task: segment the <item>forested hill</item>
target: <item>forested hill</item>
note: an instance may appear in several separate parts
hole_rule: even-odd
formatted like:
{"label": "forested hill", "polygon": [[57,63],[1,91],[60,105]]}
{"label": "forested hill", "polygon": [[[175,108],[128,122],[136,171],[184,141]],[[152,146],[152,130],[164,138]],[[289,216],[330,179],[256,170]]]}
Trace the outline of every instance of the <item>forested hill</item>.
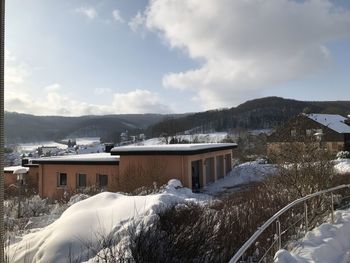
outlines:
{"label": "forested hill", "polygon": [[186,115],[179,118],[168,118],[156,124],[149,127],[148,132],[153,136],[157,136],[163,133],[172,134],[189,130],[196,132],[221,131],[231,130],[236,128],[253,129],[266,129],[273,128],[284,123],[292,117],[302,112],[309,113],[320,113],[339,114],[345,116],[350,114],[350,101],[300,101],[275,97],[267,97],[259,99],[251,100],[236,107],[228,109],[214,110]]}
{"label": "forested hill", "polygon": [[165,115],[157,114],[135,114],[115,115],[93,116],[71,117],[49,116],[37,116],[24,114],[5,112],[5,137],[6,143],[34,142],[46,140],[60,140],[72,136],[78,137],[93,136],[100,137],[105,141],[118,141],[120,133],[126,130],[134,134],[141,133],[145,133],[149,136],[158,136],[165,133],[171,135],[175,133],[190,130],[194,132],[225,131],[237,128],[252,129],[265,129],[275,127],[285,122],[292,117],[302,112],[339,114],[345,116],[350,113],[350,101],[326,101],[320,102],[300,101],[275,97],[267,97],[248,101],[236,107],[225,109],[207,111],[198,113]]}
{"label": "forested hill", "polygon": [[105,141],[118,141],[120,133],[126,130],[142,133],[148,126],[156,123],[163,119],[165,115],[155,114],[135,114],[115,115],[93,116],[72,117],[50,116],[36,116],[27,114],[23,114],[11,112],[5,112],[5,140],[7,144],[25,142],[35,142],[49,140],[60,140],[70,136],[74,137],[100,137]]}

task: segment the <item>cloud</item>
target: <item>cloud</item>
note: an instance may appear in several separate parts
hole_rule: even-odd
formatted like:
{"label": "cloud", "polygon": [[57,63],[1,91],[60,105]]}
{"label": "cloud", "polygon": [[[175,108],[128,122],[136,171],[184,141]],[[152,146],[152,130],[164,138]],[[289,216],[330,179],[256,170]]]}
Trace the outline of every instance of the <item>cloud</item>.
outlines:
{"label": "cloud", "polygon": [[112,15],[115,22],[123,23],[125,22],[121,15],[119,10],[116,9],[112,11]]}
{"label": "cloud", "polygon": [[76,12],[85,16],[89,19],[91,19],[91,20],[97,17],[98,15],[97,11],[94,7],[88,6],[82,6],[77,8],[76,7],[75,12]]}
{"label": "cloud", "polygon": [[30,71],[28,67],[25,63],[17,61],[16,57],[12,55],[10,51],[5,48],[5,80],[6,86],[10,86],[23,83],[25,78],[26,78],[30,75]]}
{"label": "cloud", "polygon": [[117,113],[167,113],[171,112],[170,108],[167,105],[163,104],[159,96],[147,90],[143,90],[137,89],[137,90],[125,93],[114,93],[113,107]]}
{"label": "cloud", "polygon": [[327,47],[329,43],[350,37],[350,12],[339,7],[327,0],[309,0],[305,1],[277,0],[266,1],[260,0],[210,0],[206,1],[196,0],[188,1],[152,0],[142,15],[138,13],[128,25],[134,30],[143,25],[160,36],[172,48],[182,49],[191,58],[203,62],[200,67],[182,72],[170,72],[163,77],[163,83],[165,87],[184,90],[191,89],[198,93],[197,100],[201,102],[203,108],[210,108],[232,106],[249,98],[258,96],[265,90],[275,85],[282,84],[291,80],[299,79],[325,68],[331,61],[331,55]]}
{"label": "cloud", "polygon": [[56,115],[71,116],[92,115],[115,114],[138,113],[167,113],[171,112],[169,107],[161,103],[159,96],[147,90],[137,90],[126,93],[117,93],[113,94],[113,102],[109,105],[97,105],[76,100],[63,95],[61,91],[61,84],[55,83],[43,88],[44,94],[44,99],[33,96],[25,92],[17,92],[13,89],[7,90],[5,98],[5,108],[7,111],[11,111],[34,114],[35,115]]}
{"label": "cloud", "polygon": [[95,88],[94,91],[95,94],[98,95],[102,95],[110,93],[112,93],[112,90],[109,88]]}
{"label": "cloud", "polygon": [[144,26],[146,22],[146,18],[139,10],[136,15],[130,20],[128,24],[132,31],[136,33],[137,32],[138,32],[140,28],[144,28]]}

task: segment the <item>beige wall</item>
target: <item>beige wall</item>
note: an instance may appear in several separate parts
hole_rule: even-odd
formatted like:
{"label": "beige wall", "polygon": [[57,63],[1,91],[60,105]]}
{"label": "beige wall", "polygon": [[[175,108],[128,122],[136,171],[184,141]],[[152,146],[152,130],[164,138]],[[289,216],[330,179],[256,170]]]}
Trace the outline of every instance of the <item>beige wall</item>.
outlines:
{"label": "beige wall", "polygon": [[[104,174],[108,175],[108,189],[112,190],[116,184],[118,186],[119,172],[118,165],[86,165],[78,164],[80,165],[70,164],[39,164],[39,193],[41,197],[48,197],[58,199],[62,197],[65,191],[69,192],[73,192],[77,190],[77,173],[86,174],[87,187],[96,185],[97,181],[96,178],[98,174]],[[57,173],[67,173],[67,185],[64,187],[57,187]]]}
{"label": "beige wall", "polygon": [[[120,157],[120,189],[124,191],[130,191],[141,186],[151,186],[154,181],[157,182],[158,186],[166,183],[171,179],[179,179],[185,187],[192,188],[192,167],[191,165],[193,161],[200,161],[199,174],[200,172],[200,182],[201,188],[207,184],[207,177],[206,172],[211,171],[209,177],[215,182],[218,178],[216,171],[219,169],[216,167],[220,165],[222,173],[221,177],[223,177],[225,172],[231,169],[232,150],[224,150],[207,153],[194,155],[128,155]],[[211,163],[211,168],[207,169],[206,167],[208,159]]]}
{"label": "beige wall", "polygon": [[[231,169],[232,150],[223,150],[208,153],[193,155],[125,155],[120,157],[119,165],[95,165],[55,164],[39,164],[39,196],[57,199],[61,198],[65,191],[69,192],[73,192],[77,190],[77,173],[87,174],[87,186],[91,186],[96,185],[96,174],[104,174],[108,175],[108,190],[113,191],[131,191],[142,186],[152,186],[155,181],[159,187],[172,179],[179,179],[185,187],[192,188],[192,167],[191,165],[193,161],[200,161],[200,187],[207,185],[207,176],[211,181],[215,181],[222,176]],[[58,173],[67,173],[67,185],[64,187],[57,187],[57,181]],[[216,171],[222,171],[222,175],[218,175]],[[205,166],[210,164],[210,169]],[[211,174],[207,175],[208,171]]]}
{"label": "beige wall", "polygon": [[[322,143],[327,149],[330,153],[335,154],[338,152],[343,150],[344,148],[344,142],[338,141],[340,142],[322,142]],[[288,143],[278,142],[273,142],[271,143],[267,143],[267,155],[269,156],[273,156],[271,155],[276,154],[279,152],[280,152],[281,148],[286,147],[284,146],[289,144]],[[301,142],[300,142],[295,142],[293,143],[302,144]]]}

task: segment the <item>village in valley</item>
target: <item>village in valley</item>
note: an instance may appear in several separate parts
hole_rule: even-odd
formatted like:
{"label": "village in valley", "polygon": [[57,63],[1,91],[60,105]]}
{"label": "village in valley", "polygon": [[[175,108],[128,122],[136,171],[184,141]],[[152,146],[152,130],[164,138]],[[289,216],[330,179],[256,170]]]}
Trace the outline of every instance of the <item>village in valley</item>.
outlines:
{"label": "village in valley", "polygon": [[[274,193],[277,189],[271,189],[271,184],[278,184],[279,173],[288,172],[291,179],[299,176],[275,158],[288,149],[292,155],[305,154],[299,158],[289,159],[292,166],[297,165],[298,173],[303,174],[305,169],[320,171],[329,168],[325,162],[325,167],[302,167],[310,162],[307,158],[317,162],[326,153],[330,155],[325,160],[333,167],[325,176],[333,176],[339,180],[346,182],[350,171],[349,147],[350,131],[349,119],[335,114],[309,114],[301,113],[274,129],[245,131],[239,134],[224,132],[193,134],[177,134],[170,137],[147,138],[144,134],[129,136],[127,131],[121,133],[118,144],[103,142],[98,137],[71,138],[55,142],[16,145],[11,153],[7,155],[7,161],[13,165],[5,167],[6,220],[8,243],[8,256],[11,262],[21,262],[29,255],[34,261],[39,260],[39,255],[48,262],[65,262],[62,258],[62,254],[79,261],[97,262],[106,256],[108,262],[115,257],[119,260],[131,257],[124,253],[135,253],[132,246],[136,233],[129,232],[142,227],[141,233],[147,235],[158,219],[175,209],[180,211],[174,218],[181,216],[181,210],[195,209],[192,212],[199,212],[203,209],[217,213],[230,211],[250,202],[259,202],[260,197],[254,197],[247,203],[233,204],[245,196],[251,197],[262,191]],[[304,184],[299,177],[295,182],[299,184],[295,190],[307,191],[301,195],[309,193],[310,184],[332,182],[328,179],[316,177]],[[244,217],[250,213],[229,219],[242,227]],[[228,259],[235,247],[231,246],[227,253],[219,256],[213,252],[212,258],[224,257]],[[111,238],[108,248],[100,245],[101,239]],[[233,244],[239,244],[247,238],[250,231],[246,228],[247,235]],[[149,243],[141,245],[149,248],[155,241],[149,236]],[[91,238],[87,228],[96,234],[99,238]],[[221,228],[224,222],[219,221],[211,223]],[[216,236],[209,230],[205,230],[205,235]],[[315,151],[321,151],[321,156],[314,157]],[[254,220],[253,224],[260,224],[264,221]],[[282,254],[281,260],[292,256]],[[266,196],[262,198],[274,200],[275,197]],[[321,185],[312,190],[323,190]],[[215,208],[221,202],[222,209]],[[284,186],[279,184],[278,189],[282,190]],[[38,240],[45,240],[43,246]],[[290,189],[292,195],[297,194]],[[57,238],[51,239],[52,234]],[[222,243],[223,248],[228,244]]]}
{"label": "village in valley", "polygon": [[325,263],[350,263],[350,0],[149,0],[143,1],[87,0],[0,0],[0,256],[0,263]]}

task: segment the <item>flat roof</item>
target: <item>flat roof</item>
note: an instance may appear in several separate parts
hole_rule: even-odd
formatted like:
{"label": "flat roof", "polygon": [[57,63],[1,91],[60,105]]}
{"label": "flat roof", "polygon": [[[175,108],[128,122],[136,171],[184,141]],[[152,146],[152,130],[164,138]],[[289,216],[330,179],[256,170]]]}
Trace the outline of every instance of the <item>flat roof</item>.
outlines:
{"label": "flat roof", "polygon": [[4,172],[8,173],[12,173],[19,170],[24,170],[28,171],[29,169],[29,168],[21,166],[10,166],[8,167],[4,167]]}
{"label": "flat roof", "polygon": [[160,145],[128,146],[114,147],[111,151],[111,155],[158,155],[156,154],[163,155],[190,155],[211,152],[236,148],[238,144],[232,143],[200,143],[198,144],[174,144]]}
{"label": "flat roof", "polygon": [[113,156],[109,153],[92,153],[88,154],[84,154],[70,155],[61,156],[45,157],[37,159],[32,159],[32,163],[35,164],[101,164],[118,164],[120,159],[119,156],[113,155]]}

